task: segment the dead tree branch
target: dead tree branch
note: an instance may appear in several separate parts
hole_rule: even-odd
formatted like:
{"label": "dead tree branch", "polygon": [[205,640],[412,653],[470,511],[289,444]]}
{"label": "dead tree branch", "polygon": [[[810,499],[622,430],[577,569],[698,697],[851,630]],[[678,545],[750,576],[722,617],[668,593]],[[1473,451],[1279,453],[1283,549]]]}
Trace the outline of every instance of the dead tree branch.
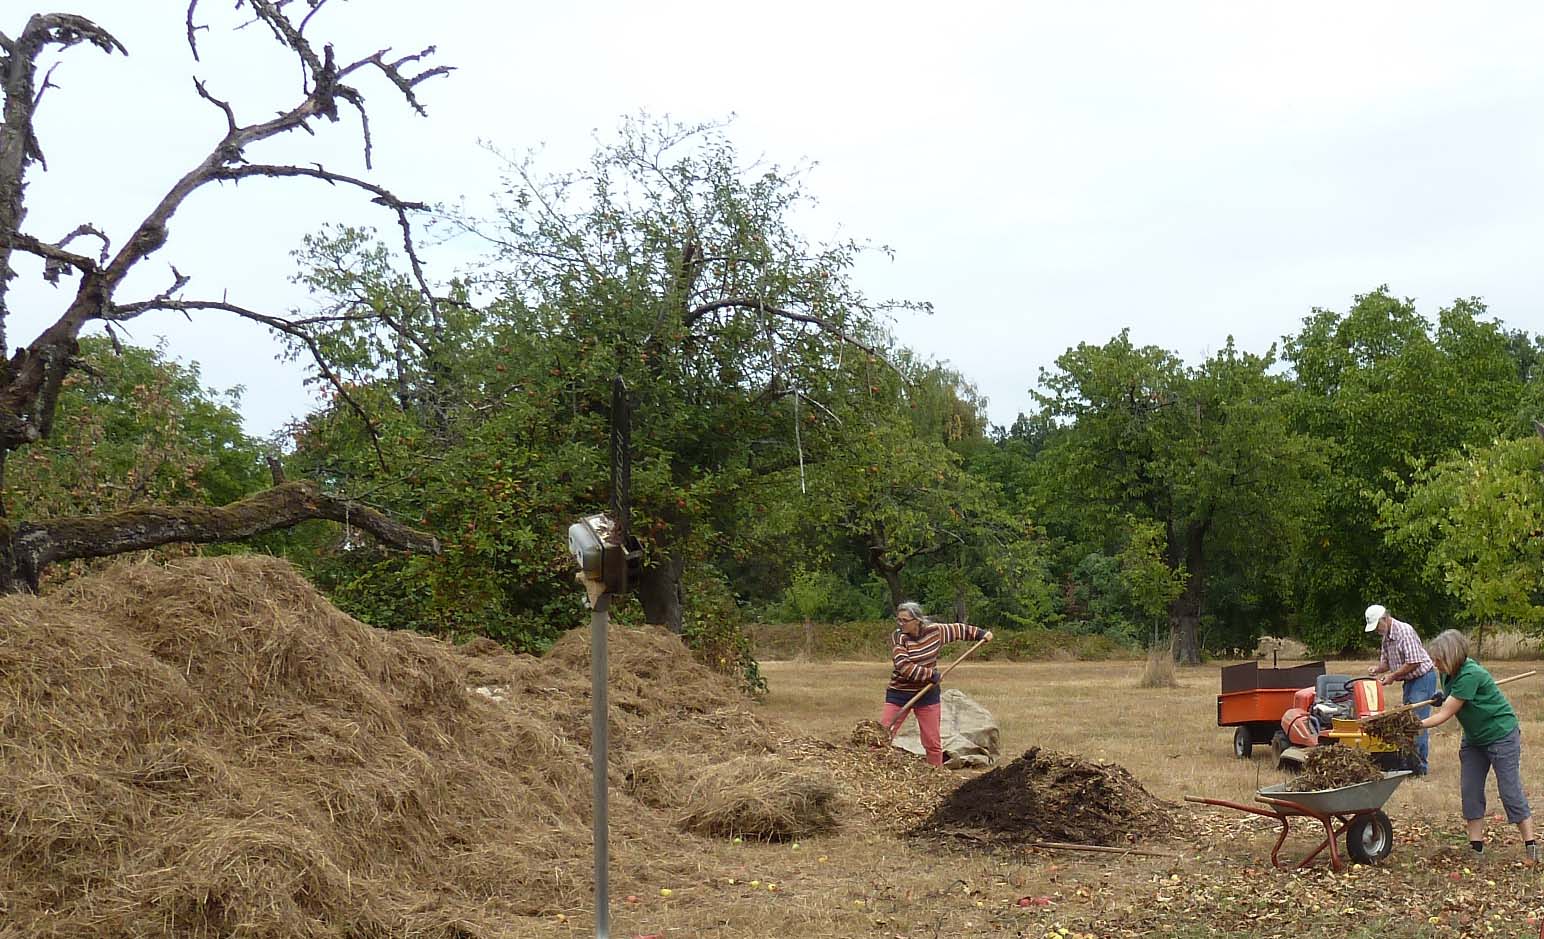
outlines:
{"label": "dead tree branch", "polygon": [[100,240],[102,244],[98,257],[98,264],[106,264],[111,248],[111,242],[108,236],[95,226],[89,223],[84,223],[78,226],[59,241],[54,243],[56,247],[62,249],[68,246],[70,242],[78,237],[91,236]]}
{"label": "dead tree branch", "polygon": [[756,297],[728,297],[697,306],[687,313],[682,322],[689,328],[702,318],[723,310],[734,309],[757,312],[794,322],[809,324],[895,368],[882,351],[851,336],[837,324],[819,316],[766,304]]}
{"label": "dead tree branch", "polygon": [[[150,303],[117,304],[112,297],[131,271],[165,244],[175,215],[190,195],[207,184],[253,177],[307,177],[358,188],[395,213],[417,287],[437,311],[437,303],[416,250],[410,213],[424,208],[373,183],[319,167],[252,165],[245,161],[245,150],[253,144],[298,130],[309,132],[316,117],[337,122],[340,100],[361,114],[367,161],[371,145],[363,93],[343,79],[366,70],[381,73],[416,113],[425,113],[416,91],[423,82],[451,71],[449,66],[423,67],[433,48],[392,60],[387,49],[340,65],[330,44],[317,49],[303,32],[321,3],[312,3],[300,25],[292,23],[286,10],[291,0],[234,0],[234,8],[248,12],[297,58],[303,73],[300,101],[266,120],[242,125],[235,108],[195,79],[195,93],[221,110],[226,119],[225,130],[203,158],[172,185],[110,257],[108,237],[93,226],[83,226],[55,246],[23,232],[25,173],[31,163],[41,164],[42,152],[35,135],[37,55],[43,48],[89,42],[106,51],[126,51],[111,35],[82,17],[61,14],[33,16],[19,39],[0,38],[0,74],[4,79],[4,124],[0,128],[0,360],[7,354],[5,288],[11,276],[10,255],[16,249],[43,258],[50,283],[72,269],[81,275],[75,295],[62,314],[33,341],[0,366],[0,455],[45,436],[57,398],[56,391],[81,330],[92,321],[121,321],[150,309],[215,309],[218,305],[172,302],[186,278],[177,273],[173,289]],[[98,261],[65,249],[71,237],[93,234],[104,242],[103,258]],[[196,14],[201,0],[190,0],[185,18],[189,46],[198,58]],[[242,315],[296,337],[284,320],[244,311]],[[341,390],[337,376],[324,367],[324,378]],[[321,364],[323,358],[312,340],[303,339]]]}
{"label": "dead tree branch", "polygon": [[[34,129],[34,118],[40,99],[36,76],[38,56],[51,45],[67,48],[86,41],[109,53],[115,50],[127,54],[122,44],[100,27],[83,17],[66,14],[33,14],[19,36],[0,43],[0,92],[3,96],[3,118],[0,122],[0,360],[9,354],[6,328],[8,283],[16,276],[10,261],[26,212],[24,199],[26,170],[34,162],[42,163],[44,156]],[[42,390],[41,375],[36,388]]]}
{"label": "dead tree branch", "polygon": [[106,319],[113,321],[131,319],[149,311],[179,311],[185,314],[193,311],[212,310],[228,312],[290,337],[305,346],[321,376],[334,390],[336,394],[361,421],[370,437],[378,461],[384,469],[386,462],[373,418],[351,393],[314,337],[304,327],[313,321],[293,321],[259,312],[225,301],[176,299],[165,294],[149,300],[117,305]]}

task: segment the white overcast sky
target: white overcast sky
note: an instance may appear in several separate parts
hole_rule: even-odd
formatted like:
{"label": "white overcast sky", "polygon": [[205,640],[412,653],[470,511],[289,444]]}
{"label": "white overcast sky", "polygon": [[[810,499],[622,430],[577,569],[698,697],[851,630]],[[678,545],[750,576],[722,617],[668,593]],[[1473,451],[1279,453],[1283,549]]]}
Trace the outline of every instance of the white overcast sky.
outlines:
{"label": "white overcast sky", "polygon": [[[1536,3],[1164,3],[642,2],[490,3],[485,0],[332,0],[308,32],[335,42],[341,59],[389,45],[405,53],[432,42],[456,72],[422,89],[429,117],[413,117],[388,88],[369,83],[378,181],[407,198],[484,205],[497,173],[479,139],[513,151],[543,147],[538,166],[555,172],[578,166],[620,117],[643,110],[687,122],[736,116],[730,133],[745,156],[817,164],[807,183],[821,205],[806,218],[809,237],[856,236],[892,246],[896,258],[865,263],[856,276],[870,296],[931,300],[937,313],[898,320],[899,340],[958,369],[987,395],[995,423],[1029,409],[1039,369],[1077,342],[1103,343],[1123,328],[1194,363],[1234,335],[1245,350],[1263,352],[1317,306],[1344,310],[1353,295],[1385,283],[1429,316],[1458,296],[1481,296],[1508,326],[1544,333],[1544,6]],[[183,35],[184,0],[61,0],[46,7],[88,15],[128,46],[129,58],[77,47],[64,54],[37,121],[50,172],[32,175],[27,230],[50,240],[89,220],[121,240],[167,187],[206,152],[224,120],[191,92],[196,74],[249,121],[294,100],[295,69],[257,29],[207,36],[203,63],[192,62]],[[325,220],[374,224],[390,235],[391,220],[358,196],[302,181],[259,182],[198,194],[175,221],[170,242],[118,299],[148,297],[170,283],[169,263],[195,278],[185,294],[282,309],[302,304],[288,250]],[[244,385],[247,430],[264,435],[310,407],[312,399],[261,331],[225,318],[164,316],[132,323],[131,339],[200,363],[211,386]],[[362,173],[356,125],[350,122],[252,154]],[[60,312],[66,293],[17,282],[8,340],[24,344]],[[35,5],[6,0],[0,29],[14,37]],[[205,22],[231,25],[230,0],[203,0]]]}

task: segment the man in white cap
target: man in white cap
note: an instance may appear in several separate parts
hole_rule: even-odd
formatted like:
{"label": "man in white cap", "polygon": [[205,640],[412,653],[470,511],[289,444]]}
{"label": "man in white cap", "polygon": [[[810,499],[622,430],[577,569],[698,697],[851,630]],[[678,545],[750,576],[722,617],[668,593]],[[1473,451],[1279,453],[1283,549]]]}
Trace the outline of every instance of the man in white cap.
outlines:
{"label": "man in white cap", "polygon": [[[1377,677],[1383,686],[1399,680],[1403,683],[1403,704],[1431,699],[1437,691],[1437,675],[1431,658],[1423,646],[1417,633],[1410,624],[1394,619],[1382,605],[1372,604],[1365,611],[1365,632],[1379,632],[1381,639],[1380,661],[1369,669],[1369,674]],[[1424,776],[1428,770],[1429,732],[1423,730],[1415,741],[1419,764],[1412,769]],[[1423,719],[1430,714],[1430,706],[1415,709],[1416,716]]]}

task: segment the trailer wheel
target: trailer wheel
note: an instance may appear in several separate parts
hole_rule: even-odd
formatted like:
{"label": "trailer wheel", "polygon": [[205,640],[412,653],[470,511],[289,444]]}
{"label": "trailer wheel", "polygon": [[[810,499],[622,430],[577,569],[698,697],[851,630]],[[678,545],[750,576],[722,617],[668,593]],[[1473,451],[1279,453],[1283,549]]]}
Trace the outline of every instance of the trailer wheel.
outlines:
{"label": "trailer wheel", "polygon": [[1240,726],[1236,728],[1233,743],[1235,757],[1239,759],[1251,759],[1253,744],[1252,734],[1248,726]]}
{"label": "trailer wheel", "polygon": [[1374,864],[1388,856],[1393,847],[1393,829],[1389,818],[1381,809],[1356,817],[1346,829],[1346,847],[1351,860],[1361,864]]}

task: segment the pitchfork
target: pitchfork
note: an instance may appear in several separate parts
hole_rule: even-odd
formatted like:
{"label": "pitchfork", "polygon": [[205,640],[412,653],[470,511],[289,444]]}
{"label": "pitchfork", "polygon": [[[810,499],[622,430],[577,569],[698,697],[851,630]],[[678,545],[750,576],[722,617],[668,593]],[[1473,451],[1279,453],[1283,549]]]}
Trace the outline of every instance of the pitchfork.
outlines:
{"label": "pitchfork", "polygon": [[[1360,718],[1359,722],[1364,722],[1380,717],[1400,713],[1431,704],[1434,699],[1428,699],[1388,709],[1376,715]],[[1494,681],[1497,686],[1513,681],[1528,677],[1536,674],[1538,670],[1529,670],[1529,671]]]}

